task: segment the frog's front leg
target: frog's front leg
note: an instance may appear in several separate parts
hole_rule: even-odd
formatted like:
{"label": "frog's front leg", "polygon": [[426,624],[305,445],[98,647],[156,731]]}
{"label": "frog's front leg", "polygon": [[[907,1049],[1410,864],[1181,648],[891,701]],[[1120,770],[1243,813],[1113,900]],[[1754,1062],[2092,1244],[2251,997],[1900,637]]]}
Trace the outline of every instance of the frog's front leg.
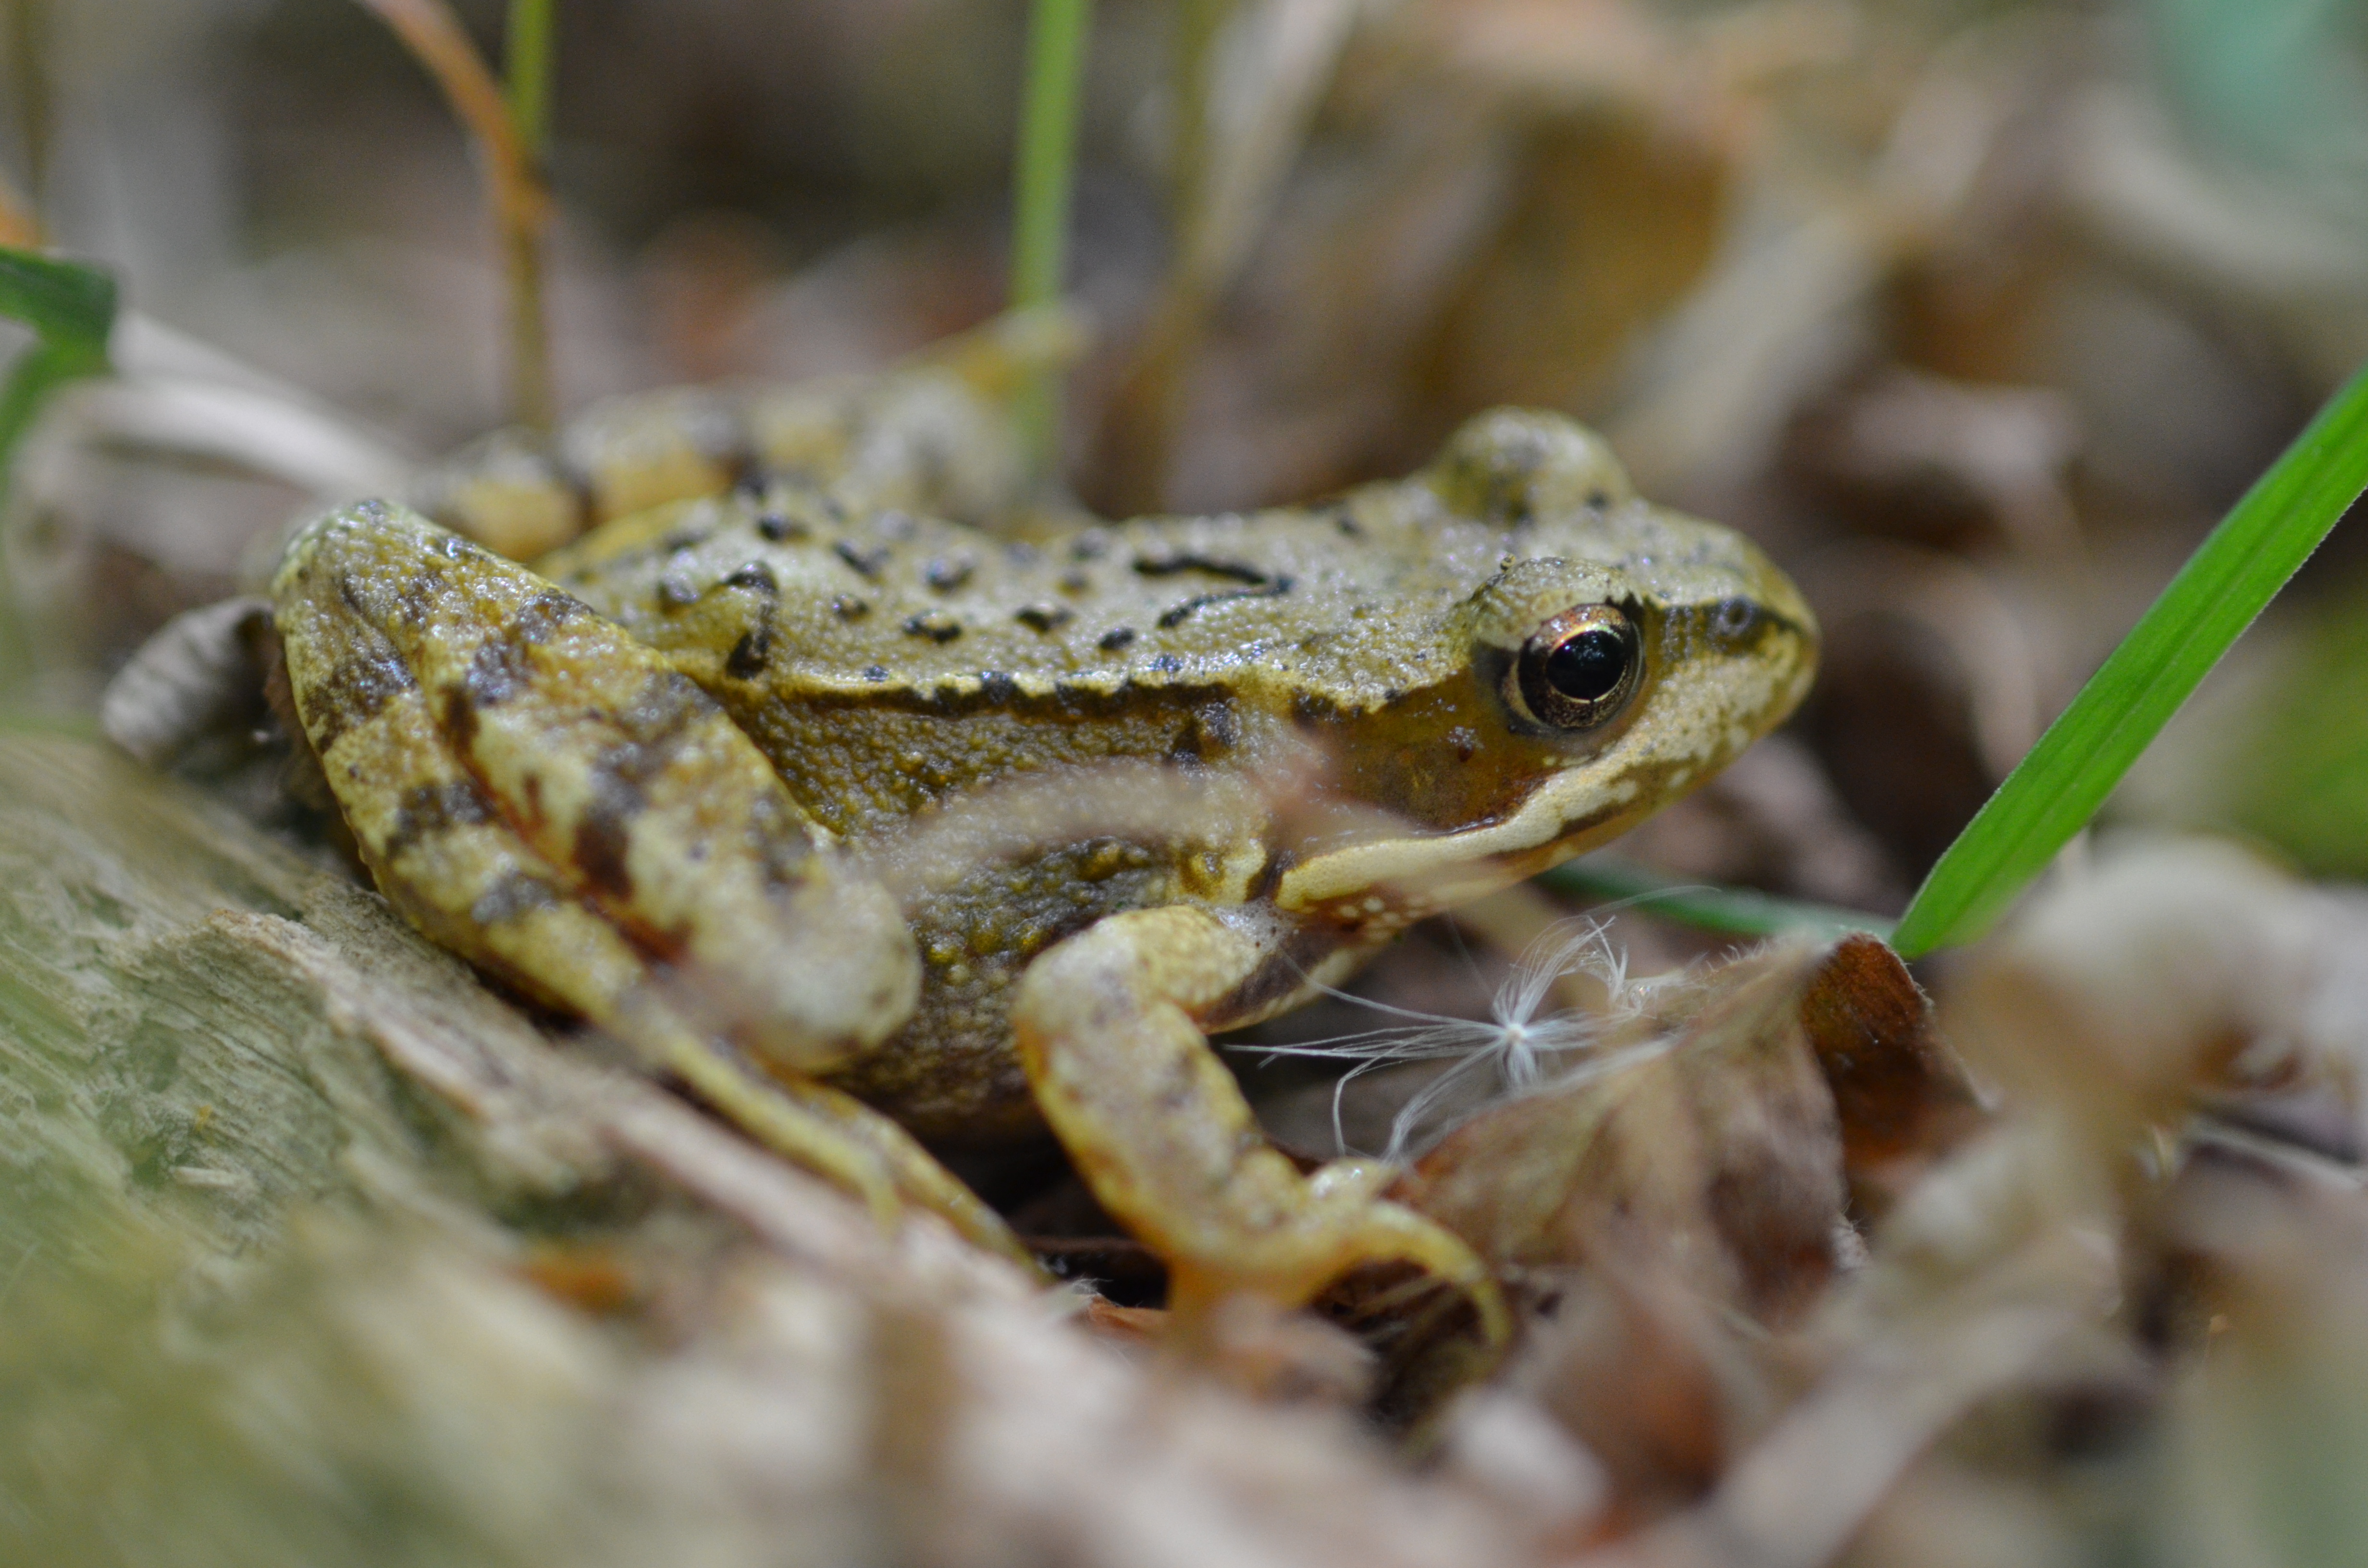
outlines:
{"label": "frog's front leg", "polygon": [[893,1122],[805,1074],[883,1039],[912,1009],[918,962],[894,901],[829,851],[757,751],[705,695],[648,649],[541,579],[400,509],[368,502],[315,522],[292,542],[274,583],[275,617],[299,718],[364,858],[385,892],[433,937],[517,986],[601,1026],[773,1147],[890,1209],[907,1203],[934,1209],[980,1242],[1019,1253],[1002,1222]]}
{"label": "frog's front leg", "polygon": [[1306,1304],[1343,1274],[1363,1264],[1410,1263],[1467,1295],[1488,1346],[1501,1345],[1509,1329],[1501,1296],[1484,1266],[1457,1237],[1378,1194],[1395,1172],[1377,1161],[1341,1159],[1306,1176],[1265,1140],[1239,1087],[1207,1041],[1202,1028],[1273,957],[1269,944],[1202,908],[1180,905],[1113,915],[1048,950],[1023,975],[1013,1006],[1019,1048],[1040,1107],[1099,1202],[1169,1265],[1171,1307],[1184,1336],[1204,1331],[1212,1310],[1226,1296],[1247,1292],[1290,1308]]}

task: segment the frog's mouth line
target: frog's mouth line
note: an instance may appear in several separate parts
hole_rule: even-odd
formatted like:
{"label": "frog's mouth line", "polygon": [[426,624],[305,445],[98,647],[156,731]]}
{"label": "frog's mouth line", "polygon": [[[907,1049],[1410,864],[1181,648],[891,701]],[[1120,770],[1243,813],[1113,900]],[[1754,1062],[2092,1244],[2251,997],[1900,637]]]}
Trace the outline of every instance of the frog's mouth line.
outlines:
{"label": "frog's mouth line", "polygon": [[1636,776],[1615,784],[1594,811],[1575,818],[1554,801],[1552,786],[1543,787],[1506,820],[1436,836],[1401,838],[1334,849],[1289,869],[1277,890],[1276,902],[1286,909],[1317,911],[1328,906],[1355,908],[1378,896],[1395,913],[1412,919],[1498,889],[1618,835],[1663,804],[1677,791],[1648,790]]}

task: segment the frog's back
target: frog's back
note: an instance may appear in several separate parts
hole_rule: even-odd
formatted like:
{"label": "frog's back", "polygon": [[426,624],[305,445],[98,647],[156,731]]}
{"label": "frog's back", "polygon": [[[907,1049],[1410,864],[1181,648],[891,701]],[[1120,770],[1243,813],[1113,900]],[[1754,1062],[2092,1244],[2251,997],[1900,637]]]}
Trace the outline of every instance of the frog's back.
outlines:
{"label": "frog's back", "polygon": [[1375,486],[1318,511],[1283,510],[1088,527],[1052,542],[999,540],[975,528],[894,512],[844,517],[818,492],[779,484],[761,496],[736,494],[662,508],[620,521],[542,563],[545,573],[651,642],[676,648],[739,641],[724,629],[770,624],[765,665],[782,689],[957,690],[996,672],[1041,695],[1057,687],[1106,691],[1162,676],[1221,671],[1233,679],[1268,670],[1293,688],[1402,679],[1415,672],[1376,665],[1364,624],[1383,614],[1442,614],[1497,566],[1501,531],[1448,517],[1411,486]]}

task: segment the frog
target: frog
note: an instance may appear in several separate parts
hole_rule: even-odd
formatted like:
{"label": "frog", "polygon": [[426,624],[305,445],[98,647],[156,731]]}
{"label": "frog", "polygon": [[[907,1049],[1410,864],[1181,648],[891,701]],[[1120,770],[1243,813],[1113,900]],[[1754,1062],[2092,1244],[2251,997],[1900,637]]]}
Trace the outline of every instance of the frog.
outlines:
{"label": "frog", "polygon": [[[1364,1267],[1408,1268],[1461,1294],[1489,1345],[1510,1332],[1502,1291],[1462,1240],[1387,1195],[1395,1167],[1353,1155],[1306,1167],[1270,1143],[1210,1037],[1269,1018],[1338,985],[1409,926],[1600,846],[1707,779],[1793,711],[1814,674],[1817,623],[1794,585],[1744,535],[1643,499],[1604,439],[1558,413],[1499,409],[1472,418],[1423,470],[1304,506],[1110,521],[1042,503],[1011,450],[1000,392],[937,367],[881,381],[767,396],[645,398],[552,444],[505,437],[418,487],[444,521],[389,499],[344,506],[304,525],[281,552],[269,594],[294,722],[379,889],[425,934],[529,1000],[586,1021],[776,1150],[893,1217],[923,1210],[987,1248],[1026,1256],[1003,1221],[940,1158],[1053,1136],[1103,1210],[1167,1264],[1171,1332],[1189,1344],[1237,1295],[1294,1310]],[[479,540],[534,540],[529,562]]]}

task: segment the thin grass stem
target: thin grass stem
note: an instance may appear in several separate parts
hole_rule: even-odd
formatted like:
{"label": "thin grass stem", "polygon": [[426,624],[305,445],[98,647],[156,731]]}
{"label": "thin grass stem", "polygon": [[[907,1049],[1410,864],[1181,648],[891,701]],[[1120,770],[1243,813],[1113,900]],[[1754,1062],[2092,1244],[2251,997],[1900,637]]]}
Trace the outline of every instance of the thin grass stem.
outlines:
{"label": "thin grass stem", "polygon": [[[1011,281],[1011,307],[1022,310],[1057,305],[1064,290],[1080,89],[1090,14],[1090,0],[1032,0],[1029,34],[1027,72],[1017,157]],[[1036,472],[1048,475],[1057,467],[1061,421],[1061,370],[1049,366],[1034,370],[1019,397],[1019,417]]]}
{"label": "thin grass stem", "polygon": [[1544,872],[1536,880],[1554,892],[1598,901],[1616,900],[1669,920],[1733,937],[1761,937],[1795,933],[1827,938],[1860,930],[1888,937],[1893,924],[1880,916],[1826,904],[1786,899],[1755,891],[1679,881],[1612,856],[1595,855]]}
{"label": "thin grass stem", "polygon": [[551,87],[555,50],[556,0],[510,0],[505,34],[504,59],[508,117],[524,155],[538,175],[541,175],[548,150]]}
{"label": "thin grass stem", "polygon": [[512,396],[515,417],[534,428],[550,429],[556,421],[556,404],[545,293],[549,219],[547,155],[556,28],[555,0],[511,0],[504,44],[507,114],[526,171],[541,199],[530,221],[503,225],[510,299]]}
{"label": "thin grass stem", "polygon": [[[536,163],[512,118],[511,106],[466,31],[444,0],[359,0],[392,28],[434,78],[480,154],[502,244],[509,297],[510,391],[513,418],[534,428],[549,429],[554,415],[548,340],[543,320],[541,250],[551,205]],[[547,89],[548,60],[539,69]],[[542,51],[548,54],[548,17]]]}
{"label": "thin grass stem", "polygon": [[25,209],[32,216],[30,238],[6,242],[29,248],[41,244],[41,226],[37,216],[45,199],[50,165],[53,103],[51,42],[52,19],[50,0],[6,0],[9,95],[16,104],[16,126],[25,163]]}

